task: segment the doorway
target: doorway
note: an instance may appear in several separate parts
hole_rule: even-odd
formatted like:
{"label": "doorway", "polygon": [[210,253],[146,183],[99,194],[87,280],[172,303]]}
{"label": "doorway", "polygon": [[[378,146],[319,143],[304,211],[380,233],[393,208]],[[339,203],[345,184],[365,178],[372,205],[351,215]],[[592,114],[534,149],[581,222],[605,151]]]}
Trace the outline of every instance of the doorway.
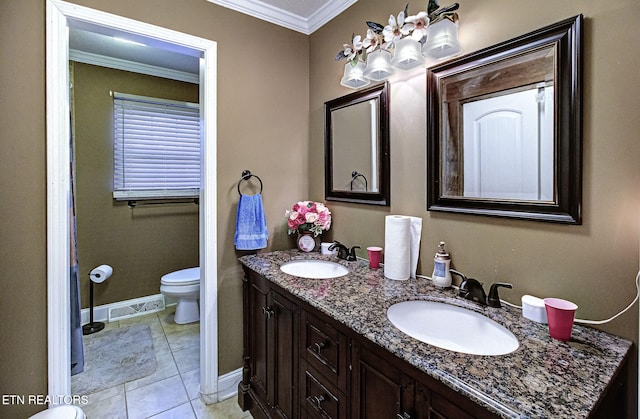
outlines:
{"label": "doorway", "polygon": [[218,399],[217,246],[216,211],[216,69],[217,43],[208,40],[58,0],[46,0],[47,18],[46,37],[47,135],[47,253],[48,393],[54,401],[61,395],[71,395],[70,360],[70,290],[68,278],[69,266],[69,206],[70,186],[68,145],[70,136],[69,119],[69,83],[68,60],[69,55],[68,34],[70,23],[90,24],[127,32],[192,49],[200,54],[200,95],[202,126],[202,178],[199,221],[201,279],[200,294],[200,393],[206,403],[216,403]]}

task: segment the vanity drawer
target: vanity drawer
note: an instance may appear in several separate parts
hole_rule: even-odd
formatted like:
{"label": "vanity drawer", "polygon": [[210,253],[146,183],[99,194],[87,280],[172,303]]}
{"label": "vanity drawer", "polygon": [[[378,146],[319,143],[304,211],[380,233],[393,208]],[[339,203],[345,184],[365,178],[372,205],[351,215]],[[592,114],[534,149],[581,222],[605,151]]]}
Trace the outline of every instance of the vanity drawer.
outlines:
{"label": "vanity drawer", "polygon": [[318,374],[303,361],[301,364],[301,369],[302,373],[301,377],[301,404],[302,417],[307,418],[312,418],[335,419],[346,418],[348,410],[347,405],[347,400],[343,393],[330,383],[327,382],[325,378]]}
{"label": "vanity drawer", "polygon": [[308,364],[317,370],[339,388],[343,390],[346,386],[347,374],[347,364],[348,342],[346,337],[330,324],[315,316],[309,313],[305,310],[302,315],[303,319],[302,347],[301,352]]}

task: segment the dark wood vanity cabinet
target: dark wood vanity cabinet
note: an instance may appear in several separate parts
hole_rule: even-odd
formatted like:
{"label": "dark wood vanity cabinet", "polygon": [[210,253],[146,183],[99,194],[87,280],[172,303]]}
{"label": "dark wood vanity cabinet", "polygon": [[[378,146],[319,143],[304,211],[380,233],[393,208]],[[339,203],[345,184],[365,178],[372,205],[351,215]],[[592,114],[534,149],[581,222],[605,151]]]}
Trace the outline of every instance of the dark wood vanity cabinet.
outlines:
{"label": "dark wood vanity cabinet", "polygon": [[492,418],[496,416],[428,376],[405,364],[400,360],[373,344],[360,339],[352,343],[352,358],[353,380],[351,384],[352,418],[432,419],[455,419]]}
{"label": "dark wood vanity cabinet", "polygon": [[301,418],[344,419],[349,418],[430,419],[487,417],[496,417],[470,400],[462,396],[373,343],[251,270],[245,267],[244,292],[244,358],[243,379],[239,386],[238,401],[243,410],[250,410],[254,418]]}
{"label": "dark wood vanity cabinet", "polygon": [[371,351],[364,348],[356,342],[353,346],[352,356],[353,374],[352,392],[354,396],[352,400],[352,418],[415,418],[414,399],[414,380]]}
{"label": "dark wood vanity cabinet", "polygon": [[266,417],[285,418],[298,418],[298,406],[296,389],[298,368],[298,347],[299,313],[298,306],[280,293],[272,289],[266,279],[254,273],[246,275],[244,287],[245,317],[245,362],[249,361],[243,373],[243,381],[248,378],[248,389],[250,399],[240,400],[241,406],[250,408],[254,418]]}

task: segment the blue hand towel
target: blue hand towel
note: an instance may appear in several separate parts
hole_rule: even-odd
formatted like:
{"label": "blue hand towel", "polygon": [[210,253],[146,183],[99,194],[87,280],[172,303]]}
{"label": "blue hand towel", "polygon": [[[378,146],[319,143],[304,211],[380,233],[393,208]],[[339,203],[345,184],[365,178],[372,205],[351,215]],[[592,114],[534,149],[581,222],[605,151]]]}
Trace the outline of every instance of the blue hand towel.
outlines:
{"label": "blue hand towel", "polygon": [[236,225],[236,232],[234,238],[234,243],[237,250],[253,250],[265,248],[267,246],[268,232],[263,207],[261,195],[260,193],[252,195],[241,195],[240,199],[238,203]]}

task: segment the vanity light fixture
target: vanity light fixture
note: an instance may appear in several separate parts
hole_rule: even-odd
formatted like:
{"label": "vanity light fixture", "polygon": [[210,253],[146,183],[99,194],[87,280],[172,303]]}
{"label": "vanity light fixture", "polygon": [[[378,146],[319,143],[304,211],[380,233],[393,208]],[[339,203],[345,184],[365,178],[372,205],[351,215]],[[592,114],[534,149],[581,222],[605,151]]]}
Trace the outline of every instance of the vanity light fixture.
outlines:
{"label": "vanity light fixture", "polygon": [[368,31],[364,41],[360,35],[353,35],[352,44],[343,44],[343,50],[338,53],[336,60],[347,59],[340,85],[347,87],[357,89],[367,86],[372,81],[384,81],[394,74],[396,70],[405,71],[424,66],[426,56],[439,60],[457,55],[462,51],[457,37],[458,23],[458,16],[455,12],[459,7],[458,2],[441,9],[436,0],[429,0],[427,13],[423,11],[409,16],[408,5],[396,16],[390,15],[387,27],[367,20]]}
{"label": "vanity light fixture", "polygon": [[369,54],[364,72],[364,76],[373,81],[382,81],[393,75],[395,71],[392,66],[391,53],[385,50],[378,50]]}
{"label": "vanity light fixture", "polygon": [[396,68],[400,70],[409,70],[424,65],[425,59],[422,53],[422,44],[418,41],[409,37],[398,40],[391,64]]}
{"label": "vanity light fixture", "polygon": [[439,60],[457,55],[461,52],[462,49],[458,40],[458,22],[448,19],[443,19],[429,27],[429,33],[427,40],[422,49],[424,54],[436,59]]}
{"label": "vanity light fixture", "polygon": [[360,61],[354,64],[350,62],[345,64],[343,79],[342,77],[340,84],[344,86],[349,88],[358,89],[366,86],[370,84],[370,80],[365,77],[363,73],[366,65],[364,62]]}

